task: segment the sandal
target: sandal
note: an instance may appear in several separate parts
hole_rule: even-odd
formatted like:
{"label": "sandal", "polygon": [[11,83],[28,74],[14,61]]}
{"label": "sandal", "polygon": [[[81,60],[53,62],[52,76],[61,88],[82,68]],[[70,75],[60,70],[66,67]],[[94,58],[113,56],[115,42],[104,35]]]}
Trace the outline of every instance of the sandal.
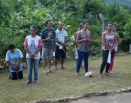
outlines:
{"label": "sandal", "polygon": [[65,67],[61,67],[61,69],[65,69]]}
{"label": "sandal", "polygon": [[54,68],[55,72],[57,69],[55,66]]}
{"label": "sandal", "polygon": [[44,75],[47,75],[48,74],[45,70],[44,73]]}
{"label": "sandal", "polygon": [[52,73],[51,69],[50,71],[49,69],[48,73]]}

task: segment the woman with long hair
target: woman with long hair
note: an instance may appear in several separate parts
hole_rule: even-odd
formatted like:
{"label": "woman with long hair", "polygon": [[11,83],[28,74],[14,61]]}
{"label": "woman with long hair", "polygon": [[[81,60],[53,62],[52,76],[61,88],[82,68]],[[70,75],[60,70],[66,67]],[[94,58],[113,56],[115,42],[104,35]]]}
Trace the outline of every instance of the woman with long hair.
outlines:
{"label": "woman with long hair", "polygon": [[83,58],[84,60],[84,65],[86,74],[88,71],[88,58],[90,54],[90,46],[91,38],[91,34],[89,30],[87,30],[89,25],[89,24],[86,20],[83,24],[83,29],[79,31],[79,32],[76,39],[76,43],[79,43],[77,50],[78,54],[78,60],[76,68],[76,75],[79,75],[80,68]]}

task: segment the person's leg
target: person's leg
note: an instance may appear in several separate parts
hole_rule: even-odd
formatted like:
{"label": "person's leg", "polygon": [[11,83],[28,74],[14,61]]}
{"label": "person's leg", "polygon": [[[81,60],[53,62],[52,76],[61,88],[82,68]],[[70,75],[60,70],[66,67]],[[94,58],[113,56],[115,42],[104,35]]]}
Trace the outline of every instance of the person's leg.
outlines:
{"label": "person's leg", "polygon": [[46,68],[47,62],[46,64],[46,59],[43,59],[43,64],[44,70],[44,74],[47,74]]}
{"label": "person's leg", "polygon": [[102,77],[102,74],[104,69],[107,62],[108,55],[109,51],[107,50],[102,50],[102,62],[100,68],[100,75],[98,76]]}
{"label": "person's leg", "polygon": [[34,82],[37,83],[38,83],[38,69],[39,59],[34,59]]}
{"label": "person's leg", "polygon": [[[110,64],[108,62],[106,65],[106,74],[108,77],[108,71],[110,67]],[[114,49],[111,53],[111,62],[114,56]]]}
{"label": "person's leg", "polygon": [[17,73],[15,72],[11,72],[12,76],[12,80],[17,80]]}
{"label": "person's leg", "polygon": [[60,53],[59,46],[56,45],[55,58],[55,64],[54,62],[55,66],[54,64],[54,70],[58,69],[57,68],[57,61],[59,57],[59,51]]}
{"label": "person's leg", "polygon": [[53,49],[49,49],[48,60],[48,72],[51,72],[51,62],[53,54]]}
{"label": "person's leg", "polygon": [[33,63],[33,59],[27,58],[26,61],[27,59],[28,71],[28,82],[32,82],[32,71]]}
{"label": "person's leg", "polygon": [[88,70],[88,58],[90,54],[90,52],[84,52],[84,61],[85,71],[87,74]]}
{"label": "person's leg", "polygon": [[61,49],[61,68],[64,69],[66,67],[63,66],[65,57],[66,57],[66,47],[64,47],[62,51]]}
{"label": "person's leg", "polygon": [[47,74],[46,67],[47,63],[46,60],[48,56],[49,51],[50,50],[46,48],[42,48],[42,56],[43,62],[44,74]]}
{"label": "person's leg", "polygon": [[116,51],[114,51],[114,54],[111,60],[111,63],[109,68],[109,72],[111,72],[114,64],[114,58],[116,54]]}
{"label": "person's leg", "polygon": [[78,59],[76,71],[76,75],[80,74],[79,73],[80,67],[83,59],[84,53],[82,51],[78,50]]}
{"label": "person's leg", "polygon": [[23,79],[23,72],[21,71],[18,72],[18,77],[19,79]]}

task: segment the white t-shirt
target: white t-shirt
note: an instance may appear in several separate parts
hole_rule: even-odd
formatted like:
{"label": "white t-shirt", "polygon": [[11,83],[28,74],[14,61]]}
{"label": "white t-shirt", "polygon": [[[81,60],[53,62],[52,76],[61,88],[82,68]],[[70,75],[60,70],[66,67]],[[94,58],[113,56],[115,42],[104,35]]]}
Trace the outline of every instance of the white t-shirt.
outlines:
{"label": "white t-shirt", "polygon": [[[28,46],[28,50],[33,54],[36,52],[40,45],[41,46],[42,46],[42,42],[41,37],[37,35],[34,37],[33,37],[30,35],[26,37],[24,43],[25,46]],[[40,52],[39,52],[35,55],[34,59],[40,59]],[[26,57],[26,58],[30,58],[30,56],[27,52]]]}
{"label": "white t-shirt", "polygon": [[[55,32],[56,32],[56,37],[60,42],[64,43],[65,39],[65,37],[69,36],[68,35],[66,31],[67,30],[62,29],[62,31],[61,31],[57,29]],[[55,43],[59,46],[61,46],[61,44]]]}

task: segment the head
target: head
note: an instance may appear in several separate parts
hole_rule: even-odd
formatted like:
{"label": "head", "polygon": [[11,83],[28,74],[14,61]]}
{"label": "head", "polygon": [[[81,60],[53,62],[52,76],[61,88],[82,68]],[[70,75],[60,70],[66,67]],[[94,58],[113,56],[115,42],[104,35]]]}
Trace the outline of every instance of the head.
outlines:
{"label": "head", "polygon": [[83,29],[87,29],[89,25],[88,21],[84,21],[86,22],[83,22]]}
{"label": "head", "polygon": [[45,23],[45,25],[47,28],[51,28],[52,26],[52,21],[51,20],[47,20]]}
{"label": "head", "polygon": [[112,31],[115,32],[116,30],[116,25],[114,24],[112,24]]}
{"label": "head", "polygon": [[61,30],[62,30],[63,27],[63,23],[62,22],[58,22],[58,29]]}
{"label": "head", "polygon": [[80,23],[79,28],[80,30],[83,29],[83,23]]}
{"label": "head", "polygon": [[35,36],[37,33],[37,27],[33,25],[31,26],[30,27],[30,32],[32,36]]}
{"label": "head", "polygon": [[14,44],[9,44],[8,46],[8,50],[13,53],[15,51],[15,47]]}
{"label": "head", "polygon": [[112,24],[113,23],[109,22],[106,27],[107,30],[110,31],[112,30]]}

